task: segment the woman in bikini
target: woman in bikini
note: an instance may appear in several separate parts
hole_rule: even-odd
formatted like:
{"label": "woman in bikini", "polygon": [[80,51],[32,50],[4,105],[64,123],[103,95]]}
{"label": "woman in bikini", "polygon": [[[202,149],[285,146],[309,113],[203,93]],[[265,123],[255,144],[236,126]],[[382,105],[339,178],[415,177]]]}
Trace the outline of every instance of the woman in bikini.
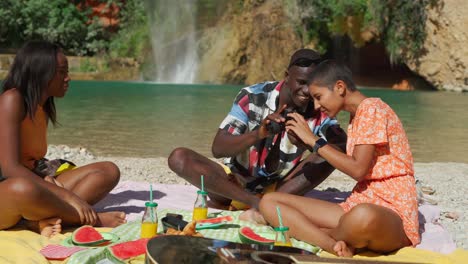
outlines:
{"label": "woman in bikini", "polygon": [[47,151],[46,133],[49,122],[56,125],[56,112],[54,97],[62,98],[67,91],[70,79],[68,73],[68,61],[62,50],[57,45],[44,41],[30,41],[19,50],[7,76],[3,83],[3,91],[0,95],[0,192],[4,196],[0,201],[0,230],[7,229],[23,222],[30,228],[48,237],[61,231],[61,225],[85,225],[115,227],[125,222],[125,214],[121,212],[96,213],[91,206],[106,196],[119,182],[120,172],[117,166],[110,162],[98,162],[66,171],[57,176],[53,175],[39,175],[34,172],[38,161],[43,159]]}

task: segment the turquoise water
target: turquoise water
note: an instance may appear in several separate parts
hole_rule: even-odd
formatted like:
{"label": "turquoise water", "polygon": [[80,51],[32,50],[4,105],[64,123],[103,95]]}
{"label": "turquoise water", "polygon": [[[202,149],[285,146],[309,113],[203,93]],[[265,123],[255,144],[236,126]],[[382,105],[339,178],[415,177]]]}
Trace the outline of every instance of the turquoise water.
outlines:
{"label": "turquoise water", "polygon": [[[180,146],[188,147],[211,157],[211,144],[218,126],[229,110],[235,96],[241,87],[237,86],[203,85],[184,85],[120,82],[75,81],[70,84],[70,89],[65,98],[57,100],[58,118],[61,125],[49,128],[49,144],[67,144],[73,146],[84,146],[101,156],[167,157],[174,148]],[[405,92],[382,89],[362,89],[367,96],[380,97],[392,107],[400,117],[407,132],[415,160],[419,162],[461,162],[468,163],[468,156],[465,152],[468,145],[468,94],[444,92]],[[337,117],[345,128],[348,117],[346,113]]]}

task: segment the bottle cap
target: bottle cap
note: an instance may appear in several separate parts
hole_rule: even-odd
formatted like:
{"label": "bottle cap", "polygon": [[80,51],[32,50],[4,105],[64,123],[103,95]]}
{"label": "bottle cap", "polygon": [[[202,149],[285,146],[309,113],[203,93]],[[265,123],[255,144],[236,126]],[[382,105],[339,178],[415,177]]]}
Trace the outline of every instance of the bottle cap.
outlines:
{"label": "bottle cap", "polygon": [[159,205],[155,202],[149,202],[149,201],[145,203],[145,207],[156,207]]}
{"label": "bottle cap", "polygon": [[197,194],[204,195],[208,195],[208,192],[199,190],[198,189]]}
{"label": "bottle cap", "polygon": [[277,231],[283,231],[281,232],[285,231],[289,231],[289,227],[285,226],[281,226],[279,227],[275,227],[274,230]]}

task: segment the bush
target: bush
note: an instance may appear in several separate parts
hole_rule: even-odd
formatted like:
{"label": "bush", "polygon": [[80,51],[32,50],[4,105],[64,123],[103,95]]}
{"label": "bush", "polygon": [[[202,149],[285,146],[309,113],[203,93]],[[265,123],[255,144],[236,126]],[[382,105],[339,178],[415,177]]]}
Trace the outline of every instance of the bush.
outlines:
{"label": "bush", "polygon": [[143,62],[143,57],[146,49],[150,49],[150,44],[148,20],[144,3],[144,1],[138,0],[127,0],[123,6],[120,2],[119,5],[121,7],[120,16],[119,31],[112,37],[109,46],[109,52],[111,57],[131,57]]}
{"label": "bush", "polygon": [[32,39],[43,39],[60,44],[67,52],[78,55],[91,55],[101,50],[106,48],[106,40],[105,31],[99,24],[97,20],[88,21],[89,10],[79,11],[74,4],[66,0],[27,0],[23,1],[11,0],[2,0],[0,6],[0,22],[1,34],[0,45],[7,48],[20,46],[25,42]]}
{"label": "bush", "polygon": [[[379,0],[349,0],[345,1],[337,0],[288,0],[287,5],[290,10],[291,17],[296,21],[297,28],[305,44],[313,42],[319,51],[324,52],[330,47],[332,35],[348,35],[356,46],[361,46],[371,39],[376,39],[383,42],[392,62],[396,63],[409,60],[420,55],[426,35],[425,31],[426,9],[430,6],[437,5],[439,0],[416,0],[412,1],[400,0],[383,1]],[[299,20],[293,17],[299,15]]]}

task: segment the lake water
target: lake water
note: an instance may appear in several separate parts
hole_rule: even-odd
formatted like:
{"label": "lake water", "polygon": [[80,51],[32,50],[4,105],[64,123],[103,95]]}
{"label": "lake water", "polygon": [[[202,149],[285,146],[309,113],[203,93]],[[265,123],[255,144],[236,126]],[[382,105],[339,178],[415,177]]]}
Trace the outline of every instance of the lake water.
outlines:
{"label": "lake water", "polygon": [[[182,146],[191,148],[211,157],[211,143],[219,125],[229,110],[233,100],[241,86],[213,85],[184,85],[118,82],[73,81],[65,98],[57,100],[58,117],[60,125],[49,129],[49,144],[66,144],[72,146],[84,146],[96,154],[105,156],[154,157],[167,157],[175,147]],[[380,97],[396,111],[402,121],[408,135],[415,161],[420,162],[461,162],[468,163],[468,94],[445,92],[404,92],[385,89],[361,89],[367,96]],[[349,116],[344,113],[338,117],[344,129]]]}

